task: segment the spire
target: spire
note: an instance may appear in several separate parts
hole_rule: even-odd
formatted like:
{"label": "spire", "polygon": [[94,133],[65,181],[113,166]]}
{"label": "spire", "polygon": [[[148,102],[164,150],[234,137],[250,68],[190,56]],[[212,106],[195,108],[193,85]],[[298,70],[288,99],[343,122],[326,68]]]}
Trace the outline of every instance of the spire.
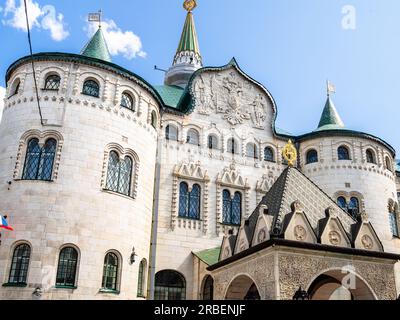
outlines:
{"label": "spire", "polygon": [[109,62],[111,62],[111,57],[108,49],[107,44],[102,31],[101,27],[100,25],[97,31],[85,46],[80,54],[89,57],[95,58]]}
{"label": "spire", "polygon": [[167,71],[165,79],[165,84],[170,85],[175,85],[185,87],[189,80],[191,75],[197,70],[202,67],[202,58],[200,53],[198,40],[194,20],[192,11],[198,6],[196,0],[185,0],[183,5],[186,11],[188,11],[182,33],[176,53],[173,62],[172,67]]}
{"label": "spire", "polygon": [[337,110],[329,94],[328,95],[327,100],[319,123],[318,128],[317,130],[322,131],[320,130],[339,129],[343,129],[345,126],[337,111]]}

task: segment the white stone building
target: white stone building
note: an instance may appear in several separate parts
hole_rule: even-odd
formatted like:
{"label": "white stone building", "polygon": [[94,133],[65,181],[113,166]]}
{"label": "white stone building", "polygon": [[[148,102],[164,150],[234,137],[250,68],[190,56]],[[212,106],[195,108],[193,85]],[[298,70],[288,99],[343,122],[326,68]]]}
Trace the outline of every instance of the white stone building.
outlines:
{"label": "white stone building", "polygon": [[[275,127],[277,106],[270,92],[240,69],[235,59],[221,67],[203,67],[191,7],[188,13],[179,46],[163,86],[153,86],[136,74],[112,63],[100,28],[80,54],[41,53],[19,59],[6,71],[7,90],[0,130],[0,213],[6,214],[15,231],[2,233],[0,249],[0,299],[204,299],[204,277],[209,273],[200,262],[216,262],[223,236],[237,232],[287,166],[282,156],[282,150],[290,138],[294,142],[299,156],[296,167],[356,220],[366,212],[380,240],[383,252],[400,254],[398,193],[400,189],[394,149],[379,137],[345,128],[329,95],[317,130],[300,136],[294,136]],[[395,266],[395,285],[400,293],[400,266]],[[32,59],[34,63],[37,94],[32,67]]]}

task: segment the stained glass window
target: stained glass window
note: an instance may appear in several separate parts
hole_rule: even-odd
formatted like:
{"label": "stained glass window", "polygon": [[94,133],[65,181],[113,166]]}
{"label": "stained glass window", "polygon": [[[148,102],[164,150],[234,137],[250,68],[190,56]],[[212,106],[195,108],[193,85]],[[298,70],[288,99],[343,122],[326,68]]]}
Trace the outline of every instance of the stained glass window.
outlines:
{"label": "stained glass window", "polygon": [[54,139],[48,139],[43,147],[40,147],[38,138],[33,138],[28,141],[24,170],[22,177],[22,179],[27,180],[39,180],[50,181],[52,178],[52,173],[56,149],[57,141]]}
{"label": "stained glass window", "polygon": [[75,285],[77,267],[78,259],[78,253],[76,249],[72,247],[67,247],[62,249],[59,256],[58,269],[57,268],[56,285],[61,286],[74,287]]}
{"label": "stained glass window", "polygon": [[139,267],[138,278],[138,284],[137,295],[138,297],[142,297],[146,296],[144,294],[145,276],[146,261],[144,258],[140,263]]}
{"label": "stained glass window", "polygon": [[195,145],[199,145],[199,133],[194,129],[190,129],[187,134],[187,143]]}
{"label": "stained glass window", "polygon": [[218,149],[218,140],[216,136],[215,135],[212,135],[208,136],[208,148],[211,149]]}
{"label": "stained glass window", "polygon": [[246,147],[246,156],[250,158],[257,159],[258,159],[258,151],[256,145],[253,143],[248,143]]}
{"label": "stained glass window", "polygon": [[237,152],[237,146],[236,141],[232,138],[228,140],[227,148],[228,152],[232,154],[236,154]]}
{"label": "stained glass window", "polygon": [[133,162],[131,158],[127,156],[122,160],[119,159],[119,155],[115,151],[111,151],[109,158],[107,176],[106,185],[106,189],[112,191],[126,195],[130,197],[131,191],[131,182],[132,176]]}
{"label": "stained glass window", "polygon": [[10,271],[9,278],[9,283],[14,284],[26,284],[27,280],[27,276],[30,258],[31,250],[30,246],[27,244],[19,244],[14,250]]}
{"label": "stained glass window", "polygon": [[60,82],[61,80],[60,76],[56,75],[51,75],[46,78],[45,85],[44,89],[47,90],[58,90],[60,86]]}
{"label": "stained glass window", "polygon": [[213,293],[214,285],[214,281],[212,277],[208,275],[205,280],[204,283],[202,299],[205,300],[209,301],[213,300]]}
{"label": "stained glass window", "polygon": [[154,296],[155,300],[185,300],[186,296],[186,282],[184,277],[179,273],[175,271],[171,270],[166,270],[158,272],[155,276],[155,291]]}
{"label": "stained glass window", "polygon": [[366,157],[367,163],[376,163],[374,153],[371,149],[368,149],[366,152]]}
{"label": "stained glass window", "polygon": [[92,80],[87,80],[84,82],[82,94],[83,92],[83,94],[95,97],[99,97],[99,93],[100,89],[99,85],[96,81]]}
{"label": "stained glass window", "polygon": [[172,140],[177,141],[178,139],[178,130],[175,126],[171,125],[167,125],[166,130],[166,139],[168,140]]}
{"label": "stained glass window", "polygon": [[316,150],[311,150],[307,152],[306,158],[306,162],[307,164],[314,163],[318,162],[318,154]]}
{"label": "stained glass window", "polygon": [[102,287],[104,289],[116,291],[117,289],[118,273],[119,263],[117,255],[111,252],[109,252],[105,257],[103,270],[103,274]]}
{"label": "stained glass window", "polygon": [[123,92],[122,95],[121,102],[121,106],[125,108],[129,109],[135,112],[134,101],[131,95],[127,92]]}
{"label": "stained glass window", "polygon": [[348,148],[344,146],[340,146],[338,149],[338,159],[341,160],[350,160],[350,156]]}
{"label": "stained glass window", "polygon": [[242,209],[242,200],[241,193],[237,192],[234,195],[233,199],[231,199],[231,195],[229,191],[224,189],[223,194],[223,222],[224,224],[235,225],[240,225]]}
{"label": "stained glass window", "polygon": [[274,153],[272,149],[273,148],[267,147],[264,150],[264,160],[270,162],[275,162],[274,159]]}

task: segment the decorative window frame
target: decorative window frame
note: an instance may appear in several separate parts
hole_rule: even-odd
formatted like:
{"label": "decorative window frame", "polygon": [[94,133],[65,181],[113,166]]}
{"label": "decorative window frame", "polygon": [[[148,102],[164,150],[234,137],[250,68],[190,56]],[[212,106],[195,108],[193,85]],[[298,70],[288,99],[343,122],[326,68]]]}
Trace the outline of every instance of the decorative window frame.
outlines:
{"label": "decorative window frame", "polygon": [[[26,154],[28,145],[28,141],[33,138],[37,138],[39,140],[39,144],[42,148],[46,141],[51,138],[55,139],[57,141],[56,152],[53,165],[52,175],[50,181],[53,182],[57,180],[58,176],[62,149],[64,141],[63,136],[58,131],[52,130],[40,131],[35,129],[25,132],[21,137],[19,143],[13,175],[13,180],[22,180],[22,177],[26,158]],[[48,182],[48,181],[37,180],[37,181]]]}
{"label": "decorative window frame", "polygon": [[[147,122],[154,130],[158,131],[158,130],[161,126],[161,116],[159,110],[153,105],[149,103],[148,111]],[[156,116],[156,126],[155,129],[152,125],[152,113],[155,112]]]}
{"label": "decorative window frame", "polygon": [[347,205],[349,203],[351,198],[354,197],[358,199],[359,203],[359,214],[365,212],[365,201],[364,197],[360,192],[354,191],[346,192],[348,191],[337,191],[334,195],[334,200],[336,204],[339,197],[344,197],[346,200]]}
{"label": "decorative window frame", "polygon": [[18,240],[13,243],[10,247],[9,256],[8,254],[9,260],[9,261],[7,265],[7,269],[4,275],[3,284],[3,286],[21,286],[19,285],[14,285],[9,283],[11,269],[12,267],[13,258],[15,249],[20,245],[25,244],[29,246],[30,248],[30,254],[28,267],[26,277],[26,285],[28,285],[31,268],[32,258],[34,253],[32,243],[24,239],[20,240]]}
{"label": "decorative window frame", "polygon": [[[118,107],[122,110],[128,110],[134,113],[139,114],[138,112],[139,110],[139,94],[132,88],[131,87],[122,85],[119,90],[120,90],[120,92],[116,98],[117,103]],[[133,102],[133,110],[125,107],[121,106],[122,101],[122,97],[124,93],[126,93],[132,98]]]}
{"label": "decorative window frame", "polygon": [[54,92],[59,92],[66,93],[67,91],[69,80],[69,69],[67,68],[62,68],[54,66],[50,67],[47,67],[42,70],[38,70],[41,72],[37,75],[40,79],[41,86],[42,90],[48,90],[45,87],[47,77],[53,75],[58,75],[60,78],[60,86],[58,90],[54,90]]}
{"label": "decorative window frame", "polygon": [[[103,165],[101,179],[101,190],[106,192],[129,198],[136,199],[137,195],[139,174],[140,162],[139,158],[135,151],[129,148],[125,148],[120,145],[116,143],[109,143],[105,148],[103,161]],[[132,169],[130,194],[129,196],[112,191],[106,188],[107,176],[108,172],[109,156],[111,151],[115,151],[119,156],[120,161],[124,159],[127,156],[131,157],[133,164]]]}
{"label": "decorative window frame", "polygon": [[[179,122],[172,120],[168,120],[162,123],[162,136],[164,140],[168,143],[168,142],[185,143],[186,141],[186,137],[183,132],[183,127]],[[177,140],[175,140],[167,139],[166,134],[166,130],[167,126],[172,126],[176,127],[177,131]]]}
{"label": "decorative window frame", "polygon": [[[115,294],[119,294],[120,293],[122,278],[123,262],[123,258],[121,254],[118,250],[112,249],[110,249],[104,253],[102,263],[102,269],[101,276],[99,293],[107,294],[108,293]],[[118,259],[117,277],[116,286],[116,290],[110,290],[102,287],[103,278],[104,274],[104,265],[105,257],[110,253],[112,253],[116,255]]]}
{"label": "decorative window frame", "polygon": [[273,185],[275,182],[277,178],[275,177],[274,176],[272,171],[271,171],[267,174],[263,175],[261,180],[257,181],[256,188],[256,203],[259,204],[263,198]]}
{"label": "decorative window frame", "polygon": [[[356,156],[354,142],[344,141],[345,140],[342,140],[338,141],[332,141],[332,158],[333,162],[339,162],[339,163],[343,162],[347,163],[351,162],[353,163],[357,162],[357,158]],[[342,145],[348,149],[350,159],[348,160],[339,160],[338,154],[338,150]]]}
{"label": "decorative window frame", "polygon": [[[66,289],[76,289],[78,286],[79,271],[80,267],[81,257],[81,252],[78,246],[72,243],[66,243],[59,247],[58,253],[56,257],[55,266],[56,266],[54,276],[52,283],[55,284],[55,288]],[[65,286],[61,286],[56,284],[57,280],[58,269],[59,263],[60,254],[63,249],[68,248],[68,247],[72,247],[76,250],[78,255],[77,259],[77,263],[75,275],[75,282],[73,287]]]}
{"label": "decorative window frame", "polygon": [[[196,147],[202,147],[203,145],[203,131],[201,127],[194,125],[190,125],[183,128],[183,135],[185,139],[185,143],[188,145],[190,145]],[[198,136],[198,145],[189,143],[187,141],[188,134],[190,130],[193,130],[197,132]]]}
{"label": "decorative window frame", "polygon": [[398,202],[394,201],[393,199],[389,199],[388,204],[388,212],[389,214],[394,213],[396,218],[397,232],[398,230],[399,236],[394,235],[392,232],[390,232],[394,238],[400,238],[400,211]]}
{"label": "decorative window frame", "polygon": [[[224,136],[223,132],[219,129],[217,127],[215,123],[211,123],[211,124],[208,128],[204,133],[205,144],[204,142],[204,144],[209,153],[211,154],[218,151],[219,152],[224,152],[225,148],[224,140]],[[215,136],[217,139],[217,148],[213,149],[209,149],[208,144],[209,135],[210,136]]]}
{"label": "decorative window frame", "polygon": [[233,199],[235,192],[240,192],[242,196],[242,212],[241,219],[247,218],[249,216],[250,208],[250,187],[247,179],[243,178],[239,170],[236,169],[236,166],[233,162],[229,167],[225,167],[222,173],[218,174],[216,181],[216,193],[217,191],[216,200],[216,233],[218,237],[221,232],[225,234],[228,230],[233,228],[238,230],[240,226],[235,227],[230,225],[225,225],[222,220],[223,200],[222,193],[224,189],[229,190]]}
{"label": "decorative window frame", "polygon": [[143,294],[139,294],[137,286],[137,298],[146,298],[147,296],[146,287],[147,289],[148,281],[148,262],[146,258],[142,258],[139,262],[137,272],[138,278],[137,285],[138,287],[139,281],[139,272],[140,264],[143,263],[144,267],[143,266],[142,282],[142,286]]}
{"label": "decorative window frame", "polygon": [[[363,144],[361,148],[362,154],[362,162],[366,164],[372,165],[376,165],[376,166],[380,164],[379,153],[379,149],[373,145],[368,143],[369,144]],[[367,162],[367,156],[366,154],[368,150],[372,150],[375,162],[376,163],[371,163]]]}
{"label": "decorative window frame", "polygon": [[[108,99],[105,96],[107,92],[106,85],[109,81],[106,79],[95,73],[86,71],[87,72],[80,73],[80,72],[79,68],[76,73],[76,77],[73,90],[73,94],[76,95],[81,95],[83,100],[84,99],[101,99],[104,101]],[[89,80],[93,80],[97,82],[99,86],[99,96],[95,97],[83,94],[83,87],[84,83]]]}
{"label": "decorative window frame", "polygon": [[[195,163],[193,162],[183,162],[180,166],[176,165],[173,172],[173,185],[172,192],[171,215],[171,230],[174,230],[176,227],[183,228],[202,230],[205,235],[208,231],[209,195],[209,184],[210,180],[207,174],[207,171],[203,169],[200,162]],[[187,183],[190,191],[192,190],[194,184],[199,184],[201,188],[200,209],[200,219],[196,220],[183,217],[179,217],[179,202],[180,194],[179,187],[181,182]]]}
{"label": "decorative window frame", "polygon": [[[276,145],[269,143],[262,143],[260,147],[260,150],[262,162],[267,163],[277,163],[278,151],[278,149]],[[272,150],[273,154],[273,162],[265,160],[265,150],[266,148],[270,148]]]}

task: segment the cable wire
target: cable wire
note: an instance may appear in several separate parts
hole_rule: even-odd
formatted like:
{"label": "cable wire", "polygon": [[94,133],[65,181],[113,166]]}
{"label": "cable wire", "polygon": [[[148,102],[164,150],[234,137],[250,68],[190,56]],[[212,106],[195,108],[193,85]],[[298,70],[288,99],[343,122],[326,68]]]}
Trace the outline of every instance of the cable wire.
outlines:
{"label": "cable wire", "polygon": [[29,22],[28,15],[27,5],[26,0],[24,0],[25,12],[27,29],[29,46],[31,59],[32,68],[33,72],[33,76],[35,88],[37,103],[39,113],[40,117],[41,125],[44,126],[43,120],[40,103],[39,99],[39,95],[38,91],[36,75],[34,64],[33,56],[32,45],[31,39]]}

